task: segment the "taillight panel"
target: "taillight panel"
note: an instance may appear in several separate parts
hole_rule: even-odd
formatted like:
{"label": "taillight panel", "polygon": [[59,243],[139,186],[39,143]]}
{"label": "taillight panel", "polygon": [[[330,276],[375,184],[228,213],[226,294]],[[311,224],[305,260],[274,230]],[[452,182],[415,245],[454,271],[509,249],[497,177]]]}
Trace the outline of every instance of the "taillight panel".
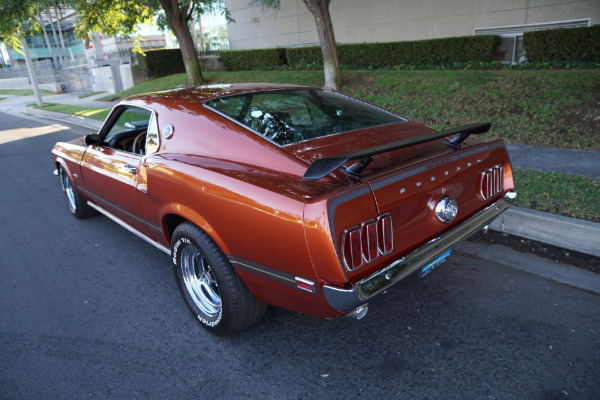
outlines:
{"label": "taillight panel", "polygon": [[342,239],[342,256],[344,264],[347,270],[354,271],[360,268],[363,264],[372,262],[381,255],[389,254],[393,248],[393,237],[392,220],[389,214],[385,214],[378,217],[377,220],[370,220],[363,222],[360,226],[355,226],[344,231]]}

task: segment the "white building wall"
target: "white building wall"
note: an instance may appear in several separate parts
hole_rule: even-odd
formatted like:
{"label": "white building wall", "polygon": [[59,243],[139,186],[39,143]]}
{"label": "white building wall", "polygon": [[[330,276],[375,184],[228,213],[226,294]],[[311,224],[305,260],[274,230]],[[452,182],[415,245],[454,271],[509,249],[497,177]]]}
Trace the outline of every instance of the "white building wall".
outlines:
{"label": "white building wall", "polygon": [[[474,28],[530,24],[589,18],[592,25],[600,23],[600,0],[331,0],[330,11],[337,43],[381,42],[415,40],[472,35]],[[307,43],[318,44],[318,38],[314,19],[302,0],[281,0],[281,9],[277,12],[249,6],[250,0],[226,0],[226,5],[236,22],[228,25],[230,49],[264,48]]]}

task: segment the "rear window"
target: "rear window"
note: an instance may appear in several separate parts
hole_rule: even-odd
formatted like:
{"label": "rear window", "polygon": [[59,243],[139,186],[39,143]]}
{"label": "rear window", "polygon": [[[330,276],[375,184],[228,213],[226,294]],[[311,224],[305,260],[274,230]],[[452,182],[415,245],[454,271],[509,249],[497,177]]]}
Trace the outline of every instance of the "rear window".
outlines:
{"label": "rear window", "polygon": [[388,124],[406,122],[403,118],[367,104],[333,93],[315,89],[293,89],[251,93],[230,96],[209,100],[205,105],[235,120],[257,132],[272,141],[280,145],[285,145],[315,138]]}

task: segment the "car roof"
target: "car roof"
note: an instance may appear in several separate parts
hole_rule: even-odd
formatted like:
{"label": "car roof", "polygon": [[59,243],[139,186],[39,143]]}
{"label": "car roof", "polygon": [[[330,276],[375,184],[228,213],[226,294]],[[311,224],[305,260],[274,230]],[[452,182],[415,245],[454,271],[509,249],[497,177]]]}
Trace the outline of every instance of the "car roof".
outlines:
{"label": "car roof", "polygon": [[124,103],[142,104],[150,106],[154,104],[160,104],[167,107],[175,102],[185,102],[188,106],[195,105],[201,105],[206,101],[215,98],[232,95],[263,91],[289,89],[308,88],[305,86],[286,84],[264,83],[234,83],[228,84],[202,85],[176,89],[154,92],[133,96],[126,99]]}

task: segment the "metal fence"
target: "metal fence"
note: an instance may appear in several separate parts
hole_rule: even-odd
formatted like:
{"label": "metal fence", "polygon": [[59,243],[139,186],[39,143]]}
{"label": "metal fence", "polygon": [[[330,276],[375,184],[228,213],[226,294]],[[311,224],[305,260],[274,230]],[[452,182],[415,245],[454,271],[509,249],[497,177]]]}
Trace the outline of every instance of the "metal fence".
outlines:
{"label": "metal fence", "polygon": [[[56,67],[50,59],[32,62],[36,77],[39,84],[60,84],[62,91],[81,91],[88,92],[92,90],[92,85],[89,72],[89,66],[85,54],[61,60]],[[25,63],[16,63],[9,67],[0,69],[0,79],[29,78],[28,70]]]}

